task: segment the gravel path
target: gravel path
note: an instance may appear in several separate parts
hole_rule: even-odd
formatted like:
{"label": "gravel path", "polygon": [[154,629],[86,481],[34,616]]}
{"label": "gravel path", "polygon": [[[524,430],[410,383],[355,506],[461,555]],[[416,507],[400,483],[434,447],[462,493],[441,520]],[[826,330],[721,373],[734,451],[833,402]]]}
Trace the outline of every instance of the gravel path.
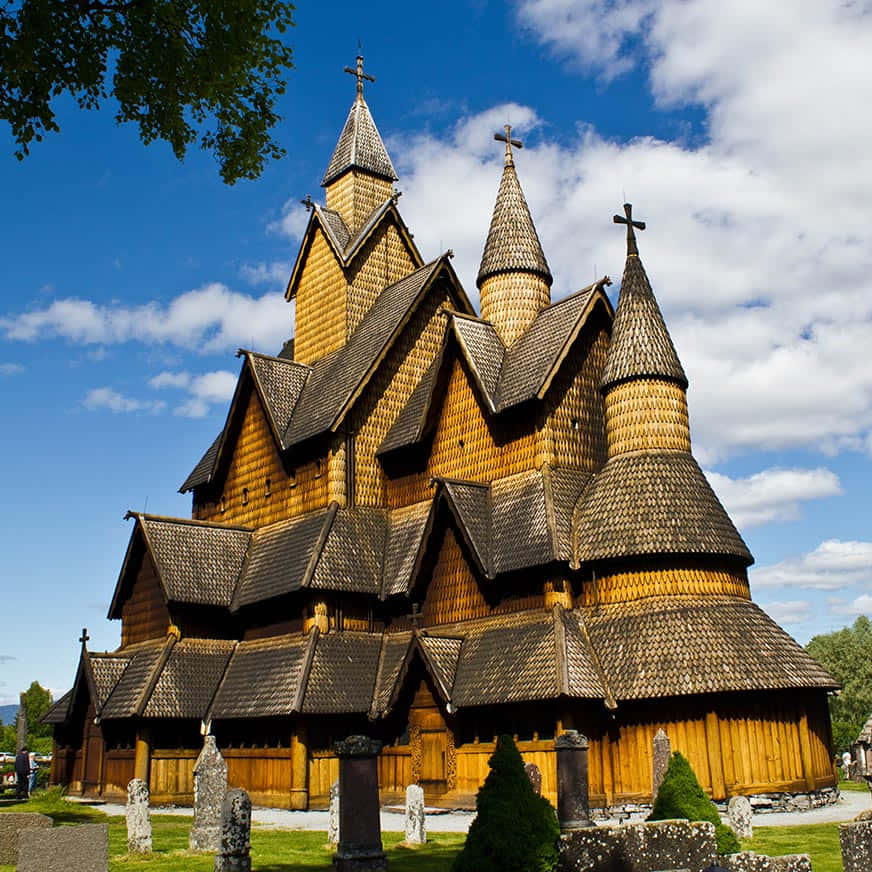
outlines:
{"label": "gravel path", "polygon": [[[796,826],[809,824],[850,821],[861,811],[872,808],[871,794],[864,792],[843,792],[837,804],[807,811],[754,815],[754,826]],[[328,811],[294,811],[266,808],[253,808],[252,819],[260,826],[274,829],[327,831]],[[447,813],[440,809],[427,810],[427,829],[432,832],[466,832],[474,816],[473,812],[452,811]],[[381,815],[381,828],[387,832],[404,832],[404,817],[402,813],[382,810]],[[171,806],[151,809],[154,814],[192,815],[192,808]],[[110,815],[124,815],[125,805],[109,803],[92,803]],[[607,823],[619,823],[614,819]],[[69,798],[74,801],[82,801],[75,798]]]}

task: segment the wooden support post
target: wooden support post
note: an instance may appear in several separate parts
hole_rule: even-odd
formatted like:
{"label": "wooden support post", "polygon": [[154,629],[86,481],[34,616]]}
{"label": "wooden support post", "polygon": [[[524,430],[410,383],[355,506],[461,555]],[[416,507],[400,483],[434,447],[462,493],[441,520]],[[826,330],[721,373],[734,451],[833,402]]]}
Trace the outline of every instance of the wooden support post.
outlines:
{"label": "wooden support post", "polygon": [[308,780],[308,745],[306,728],[303,724],[298,724],[291,738],[291,793],[290,800],[292,810],[307,810],[309,797]]}
{"label": "wooden support post", "polygon": [[705,723],[705,734],[711,778],[712,798],[717,800],[726,799],[726,790],[719,722],[717,712],[706,712]]}
{"label": "wooden support post", "polygon": [[613,766],[612,743],[608,727],[607,725],[602,731],[601,740],[601,762],[603,785],[607,806],[613,805],[615,800],[615,794]]}
{"label": "wooden support post", "polygon": [[816,783],[814,771],[810,736],[807,712],[803,710],[800,716],[799,723],[799,737],[800,749],[803,772],[807,788],[810,792],[816,790]]}
{"label": "wooden support post", "polygon": [[145,728],[141,728],[136,732],[134,771],[134,777],[143,781],[149,785],[150,771],[151,741],[150,731]]}

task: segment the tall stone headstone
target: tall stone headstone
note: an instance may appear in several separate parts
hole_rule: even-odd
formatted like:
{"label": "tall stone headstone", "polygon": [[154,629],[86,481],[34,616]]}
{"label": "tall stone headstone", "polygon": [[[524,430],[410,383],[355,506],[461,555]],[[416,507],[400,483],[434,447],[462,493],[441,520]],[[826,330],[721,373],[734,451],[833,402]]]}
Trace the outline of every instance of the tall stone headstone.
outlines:
{"label": "tall stone headstone", "polygon": [[28,728],[28,723],[25,693],[20,694],[20,703],[16,721],[16,752],[20,751],[27,744]]}
{"label": "tall stone headstone", "polygon": [[130,854],[152,853],[152,832],[149,809],[149,788],[145,781],[134,778],[128,783],[127,792],[126,818],[127,830],[127,849]]}
{"label": "tall stone headstone", "polygon": [[31,828],[42,829],[50,828],[54,825],[52,819],[46,815],[34,813],[9,812],[0,815],[0,865],[15,866],[18,856],[19,835],[22,830]]}
{"label": "tall stone headstone", "polygon": [[17,872],[108,872],[109,856],[108,823],[55,827],[43,830],[25,830],[20,833]]}
{"label": "tall stone headstone", "polygon": [[738,838],[752,838],[753,834],[753,827],[752,823],[753,811],[751,804],[748,798],[744,796],[733,796],[728,803],[728,817],[730,826]]}
{"label": "tall stone headstone", "polygon": [[194,819],[189,841],[191,850],[218,851],[221,845],[221,818],[224,796],[227,790],[227,766],[217,747],[214,736],[208,734],[204,739],[204,744],[194,767]]}
{"label": "tall stone headstone", "polygon": [[220,849],[215,859],[214,872],[251,872],[250,845],[251,815],[251,800],[243,789],[235,788],[226,792],[222,806],[221,841]]}
{"label": "tall stone headstone", "polygon": [[652,801],[655,799],[661,785],[670,761],[671,755],[671,743],[667,734],[660,728],[653,739],[652,769]]}
{"label": "tall stone headstone", "polygon": [[843,866],[844,872],[868,872],[872,867],[872,820],[862,822],[839,824],[839,834]]}
{"label": "tall stone headstone", "polygon": [[327,830],[327,841],[328,845],[338,845],[339,838],[340,805],[339,784],[338,779],[331,784],[329,795],[328,825]]}
{"label": "tall stone headstone", "polygon": [[408,785],[406,790],[405,813],[405,843],[410,844],[423,844],[427,842],[426,833],[424,792],[422,787],[416,784]]}
{"label": "tall stone headstone", "polygon": [[557,811],[561,832],[592,826],[589,805],[588,768],[588,751],[589,743],[586,737],[574,730],[570,730],[558,736],[555,743],[557,763],[558,801]]}
{"label": "tall stone headstone", "polygon": [[387,862],[381,840],[377,758],[383,743],[365,736],[355,735],[335,743],[334,748],[339,760],[339,787],[340,823],[338,848],[333,860],[335,872],[364,872],[387,869]]}
{"label": "tall stone headstone", "polygon": [[524,768],[531,783],[534,792],[537,796],[541,795],[542,781],[542,776],[541,771],[535,763],[526,763]]}

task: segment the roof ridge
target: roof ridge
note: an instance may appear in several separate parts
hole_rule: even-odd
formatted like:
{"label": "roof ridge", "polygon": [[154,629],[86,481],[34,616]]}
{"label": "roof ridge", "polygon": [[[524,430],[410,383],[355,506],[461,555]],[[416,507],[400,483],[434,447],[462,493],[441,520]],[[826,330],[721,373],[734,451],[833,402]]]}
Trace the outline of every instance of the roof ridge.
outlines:
{"label": "roof ridge", "polygon": [[237,356],[241,354],[256,357],[263,359],[293,366],[299,368],[311,371],[313,366],[291,359],[275,355],[271,355],[253,350],[240,347],[237,352]]}
{"label": "roof ridge", "polygon": [[249,533],[254,532],[257,528],[234,524],[225,524],[218,522],[208,521],[197,519],[172,516],[163,516],[128,510],[124,517],[125,520],[132,518],[151,522],[166,523],[175,523],[189,526],[245,532]]}

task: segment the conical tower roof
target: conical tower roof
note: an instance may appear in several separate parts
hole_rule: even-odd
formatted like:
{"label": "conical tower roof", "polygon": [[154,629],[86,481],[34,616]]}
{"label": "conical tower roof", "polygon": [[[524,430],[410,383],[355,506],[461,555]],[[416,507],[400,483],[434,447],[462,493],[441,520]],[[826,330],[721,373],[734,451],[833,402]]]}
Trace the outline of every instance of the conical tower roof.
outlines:
{"label": "conical tower roof", "polygon": [[510,271],[529,272],[541,275],[550,287],[553,279],[545,257],[525,198],[516,173],[511,149],[512,141],[506,141],[505,164],[477,280],[477,286],[481,287],[483,281],[491,275]]}
{"label": "conical tower roof", "polygon": [[628,224],[628,252],[620,290],[619,300],[613,324],[613,330],[600,386],[604,390],[615,384],[635,378],[658,377],[674,381],[686,389],[688,382],[638,253],[633,225],[644,227],[643,223],[632,221],[630,204],[625,204],[627,220],[615,215],[615,220]]}
{"label": "conical tower roof", "polygon": [[347,67],[346,71],[357,75],[358,81],[357,94],[321,183],[324,187],[351,168],[360,169],[392,182],[398,177],[378,130],[363,96],[362,79],[374,80],[362,72],[362,59],[359,55],[356,72]]}

